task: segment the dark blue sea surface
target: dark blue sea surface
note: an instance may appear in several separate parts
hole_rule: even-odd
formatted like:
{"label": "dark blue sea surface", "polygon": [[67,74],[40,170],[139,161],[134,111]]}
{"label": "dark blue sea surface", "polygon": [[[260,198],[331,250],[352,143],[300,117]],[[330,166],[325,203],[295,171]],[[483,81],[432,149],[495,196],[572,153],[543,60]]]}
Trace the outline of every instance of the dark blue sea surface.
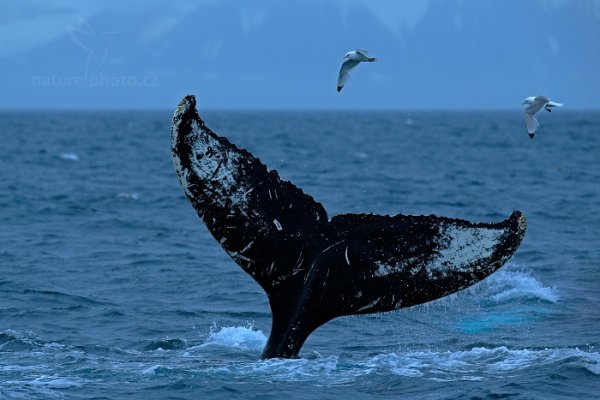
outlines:
{"label": "dark blue sea surface", "polygon": [[514,257],[499,271],[473,288],[431,303],[390,313],[338,318],[311,334],[297,360],[259,360],[271,322],[266,294],[219,247],[184,196],[172,166],[169,137],[171,112],[0,112],[0,399],[70,398],[93,399],[300,399],[333,398],[474,399],[497,398],[517,399],[598,398],[600,382],[600,112],[572,112],[562,108],[552,113],[539,112],[540,128],[534,140],[527,137],[522,112],[201,112],[210,128],[251,152],[324,205],[330,216],[344,212],[435,214],[478,221],[500,221],[518,208],[529,218],[526,238]]}

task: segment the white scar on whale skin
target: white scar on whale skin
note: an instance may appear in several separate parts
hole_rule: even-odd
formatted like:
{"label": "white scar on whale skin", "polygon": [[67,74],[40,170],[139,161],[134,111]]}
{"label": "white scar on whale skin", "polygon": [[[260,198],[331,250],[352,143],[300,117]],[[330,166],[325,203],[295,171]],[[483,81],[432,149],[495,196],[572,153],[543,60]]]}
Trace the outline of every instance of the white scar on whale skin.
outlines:
{"label": "white scar on whale skin", "polygon": [[[195,156],[192,160],[191,167],[198,176],[203,177],[208,177],[207,184],[215,195],[212,198],[216,203],[225,208],[236,209],[244,216],[248,216],[248,206],[247,197],[243,194],[250,191],[251,188],[244,186],[239,176],[240,169],[239,165],[241,161],[238,153],[224,149],[220,149],[221,144],[207,135],[209,139],[205,147],[198,146],[199,141],[193,142],[194,154],[200,154],[204,155],[199,161]],[[208,147],[214,148],[216,154],[221,154],[225,150],[225,154],[218,157],[210,157],[204,154]],[[218,178],[213,177],[219,171]]]}
{"label": "white scar on whale skin", "polygon": [[193,121],[191,137],[196,138],[200,137],[200,140],[192,140],[192,157],[190,157],[190,167],[191,171],[183,167],[178,156],[173,158],[174,165],[186,195],[190,198],[195,198],[192,192],[190,174],[193,173],[204,181],[206,185],[206,190],[212,193],[211,200],[220,207],[235,210],[244,216],[248,217],[248,195],[255,189],[244,184],[241,174],[241,166],[246,160],[237,152],[224,146],[217,140],[210,135],[202,131],[201,127]]}
{"label": "white scar on whale skin", "polygon": [[381,297],[378,297],[378,298],[365,306],[362,307],[357,309],[357,311],[364,311],[369,309],[377,305],[381,299]]}
{"label": "white scar on whale skin", "polygon": [[233,251],[229,251],[225,250],[234,260],[242,260],[249,263],[253,263],[254,261],[242,255],[237,252]]}
{"label": "white scar on whale skin", "polygon": [[[378,261],[374,263],[377,268],[373,275],[375,277],[386,277],[392,274],[396,274],[401,273],[410,266],[418,263],[418,257],[409,257],[398,261],[394,261],[384,262]],[[418,268],[412,268],[409,272],[413,275],[418,272]]]}
{"label": "white scar on whale skin", "polygon": [[243,249],[238,252],[242,254],[244,253],[251,248],[251,247],[254,243],[254,241],[252,241],[246,245]]}
{"label": "white scar on whale skin", "polygon": [[479,228],[465,228],[449,226],[440,231],[440,239],[438,243],[443,249],[438,252],[438,256],[425,266],[427,273],[430,278],[435,278],[436,273],[443,276],[453,272],[468,272],[478,266],[472,264],[478,261],[490,258],[500,241],[503,231],[499,229]]}
{"label": "white scar on whale skin", "polygon": [[[441,229],[438,244],[440,248],[435,258],[423,267],[410,268],[413,265],[418,265],[418,259],[411,257],[400,260],[391,260],[387,262],[379,261],[375,262],[376,269],[373,276],[382,278],[394,274],[408,272],[413,276],[424,268],[429,278],[434,279],[456,272],[468,272],[479,267],[475,264],[479,261],[484,261],[492,256],[496,247],[500,242],[504,231],[500,229],[478,228],[465,228],[448,226]],[[410,267],[409,271],[404,270]]]}
{"label": "white scar on whale skin", "polygon": [[400,268],[396,265],[392,265],[378,261],[374,264],[377,266],[377,270],[374,272],[374,276],[381,277],[385,277],[398,271],[401,270],[401,266]]}

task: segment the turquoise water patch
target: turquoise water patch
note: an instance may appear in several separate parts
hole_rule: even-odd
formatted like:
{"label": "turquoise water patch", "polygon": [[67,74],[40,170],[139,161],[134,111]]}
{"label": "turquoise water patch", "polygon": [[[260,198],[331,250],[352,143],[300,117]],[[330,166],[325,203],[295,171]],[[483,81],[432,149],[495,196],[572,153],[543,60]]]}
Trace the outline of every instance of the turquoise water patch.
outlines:
{"label": "turquoise water patch", "polygon": [[462,320],[458,325],[458,329],[462,332],[470,334],[474,334],[491,332],[507,325],[513,325],[531,322],[538,318],[527,313],[523,312],[504,311],[502,312],[496,312],[481,314]]}

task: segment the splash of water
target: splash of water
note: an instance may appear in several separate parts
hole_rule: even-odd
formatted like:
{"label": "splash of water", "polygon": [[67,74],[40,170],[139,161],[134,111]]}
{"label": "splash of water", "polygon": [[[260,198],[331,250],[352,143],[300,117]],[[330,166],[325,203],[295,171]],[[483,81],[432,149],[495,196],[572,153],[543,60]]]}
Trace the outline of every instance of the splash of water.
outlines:
{"label": "splash of water", "polygon": [[250,324],[244,327],[224,327],[218,328],[216,324],[213,324],[208,335],[208,341],[201,346],[215,345],[261,351],[266,344],[267,338],[263,332],[259,330],[254,330],[254,327]]}
{"label": "splash of water", "polygon": [[559,298],[556,288],[546,286],[535,278],[530,272],[519,270],[506,269],[502,270],[491,276],[487,282],[488,288],[491,293],[490,299],[499,302],[507,302],[519,299],[533,299],[540,300],[551,303],[556,303]]}

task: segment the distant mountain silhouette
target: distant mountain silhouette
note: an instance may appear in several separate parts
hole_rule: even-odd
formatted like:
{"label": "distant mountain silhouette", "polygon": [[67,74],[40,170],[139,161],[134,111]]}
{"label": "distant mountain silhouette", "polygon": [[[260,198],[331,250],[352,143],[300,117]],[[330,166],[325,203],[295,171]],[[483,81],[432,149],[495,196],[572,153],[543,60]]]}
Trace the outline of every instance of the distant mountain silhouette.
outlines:
{"label": "distant mountain silhouette", "polygon": [[[204,2],[183,11],[164,3],[129,9],[105,9],[86,19],[74,15],[72,24],[64,27],[64,35],[55,40],[2,60],[0,67],[4,90],[12,96],[0,96],[0,107],[69,108],[172,108],[183,94],[196,93],[204,108],[316,108],[323,109],[368,108],[518,108],[520,100],[526,96],[544,94],[561,99],[570,106],[600,107],[600,81],[596,78],[600,67],[600,15],[589,4],[522,1],[486,2],[432,1],[418,23],[393,29],[393,16],[384,18],[364,2],[318,1],[303,2],[224,0]],[[340,95],[336,91],[337,73],[345,52],[364,47],[381,60],[371,68],[357,67],[347,87]]]}

